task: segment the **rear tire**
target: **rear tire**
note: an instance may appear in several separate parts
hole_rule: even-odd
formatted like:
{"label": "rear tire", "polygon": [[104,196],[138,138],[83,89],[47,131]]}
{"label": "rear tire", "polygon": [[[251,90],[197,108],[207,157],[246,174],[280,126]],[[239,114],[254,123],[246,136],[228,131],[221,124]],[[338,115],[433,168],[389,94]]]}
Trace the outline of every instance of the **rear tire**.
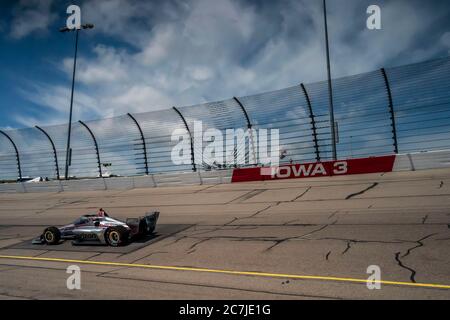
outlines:
{"label": "rear tire", "polygon": [[44,240],[46,244],[51,245],[53,245],[58,244],[61,238],[61,234],[58,228],[54,227],[48,227],[48,228],[44,230],[43,237]]}
{"label": "rear tire", "polygon": [[129,232],[127,229],[121,226],[114,226],[116,227],[111,227],[106,230],[105,235],[105,240],[108,245],[113,247],[117,247],[125,244],[128,242]]}

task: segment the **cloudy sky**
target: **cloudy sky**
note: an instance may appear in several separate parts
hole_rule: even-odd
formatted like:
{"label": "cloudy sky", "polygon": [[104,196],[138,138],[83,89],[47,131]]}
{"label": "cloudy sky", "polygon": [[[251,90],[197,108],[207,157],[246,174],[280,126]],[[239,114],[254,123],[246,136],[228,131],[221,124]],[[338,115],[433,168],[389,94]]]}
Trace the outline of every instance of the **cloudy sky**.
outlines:
{"label": "cloudy sky", "polygon": [[[224,99],[278,89],[303,82],[308,83],[326,79],[322,8],[320,0],[253,1],[249,0],[175,0],[155,1],[109,0],[62,1],[54,0],[23,0],[19,1],[1,1],[0,9],[0,127],[11,128],[63,123],[67,122],[74,46],[74,33],[59,33],[58,29],[65,25],[67,5],[76,4],[82,8],[82,23],[94,23],[94,30],[81,31],[75,100],[74,120],[86,120],[106,117],[132,112],[143,112]],[[450,55],[450,2],[434,0],[328,0],[331,55],[333,77],[337,77]],[[382,30],[366,29],[367,7],[372,4],[380,5],[382,12]]]}

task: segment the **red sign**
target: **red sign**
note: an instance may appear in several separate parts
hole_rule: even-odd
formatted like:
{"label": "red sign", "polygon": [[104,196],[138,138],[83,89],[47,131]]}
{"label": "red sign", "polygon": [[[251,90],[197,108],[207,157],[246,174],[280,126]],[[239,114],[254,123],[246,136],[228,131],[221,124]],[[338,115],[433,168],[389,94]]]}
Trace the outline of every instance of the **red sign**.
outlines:
{"label": "red sign", "polygon": [[277,167],[248,168],[236,169],[233,171],[232,182],[257,181],[285,179],[304,178],[330,176],[387,172],[392,171],[396,155],[386,156],[365,158],[344,160],[322,162],[299,164],[285,165]]}

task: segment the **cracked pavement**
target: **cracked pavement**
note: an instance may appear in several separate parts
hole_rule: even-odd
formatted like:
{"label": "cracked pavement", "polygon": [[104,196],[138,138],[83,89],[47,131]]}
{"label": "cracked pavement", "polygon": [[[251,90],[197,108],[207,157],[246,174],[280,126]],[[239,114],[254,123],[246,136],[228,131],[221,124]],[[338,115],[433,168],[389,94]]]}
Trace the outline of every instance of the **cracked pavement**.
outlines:
{"label": "cracked pavement", "polygon": [[[168,187],[122,191],[105,191],[56,193],[0,194],[0,255],[13,255],[202,268],[286,274],[368,279],[367,267],[377,264],[381,269],[382,280],[450,285],[450,169],[422,171],[363,175],[202,186]],[[82,265],[82,291],[66,290],[66,263],[0,259],[0,298],[51,299],[94,298],[179,299],[426,299],[450,299],[450,290],[389,285],[382,285],[381,290],[368,290],[364,283],[335,282],[320,280],[303,280],[183,271],[157,270],[110,266]],[[187,224],[191,227],[130,253],[83,251],[58,251],[39,246],[34,249],[12,249],[14,245],[38,235],[45,226],[66,224],[82,214],[93,212],[101,206],[113,216],[120,218],[136,216],[153,209],[161,211],[160,224]]]}

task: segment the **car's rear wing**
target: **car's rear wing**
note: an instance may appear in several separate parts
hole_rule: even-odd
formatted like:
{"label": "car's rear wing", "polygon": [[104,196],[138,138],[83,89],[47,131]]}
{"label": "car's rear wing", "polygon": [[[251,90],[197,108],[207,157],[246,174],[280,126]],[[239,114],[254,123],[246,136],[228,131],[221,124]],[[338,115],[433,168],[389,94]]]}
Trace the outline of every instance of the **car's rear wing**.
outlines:
{"label": "car's rear wing", "polygon": [[160,212],[158,211],[151,211],[153,212],[148,212],[145,214],[145,218],[149,227],[153,230],[155,229],[157,221],[159,217]]}

